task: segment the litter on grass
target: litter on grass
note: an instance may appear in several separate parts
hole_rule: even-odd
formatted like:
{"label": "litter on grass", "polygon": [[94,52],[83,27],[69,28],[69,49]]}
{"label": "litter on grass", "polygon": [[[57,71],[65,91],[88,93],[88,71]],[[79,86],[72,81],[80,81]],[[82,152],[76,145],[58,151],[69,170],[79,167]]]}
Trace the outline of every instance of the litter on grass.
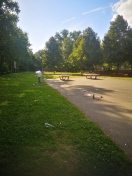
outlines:
{"label": "litter on grass", "polygon": [[45,127],[49,127],[47,128],[51,127],[55,127],[54,126],[48,123],[45,123]]}

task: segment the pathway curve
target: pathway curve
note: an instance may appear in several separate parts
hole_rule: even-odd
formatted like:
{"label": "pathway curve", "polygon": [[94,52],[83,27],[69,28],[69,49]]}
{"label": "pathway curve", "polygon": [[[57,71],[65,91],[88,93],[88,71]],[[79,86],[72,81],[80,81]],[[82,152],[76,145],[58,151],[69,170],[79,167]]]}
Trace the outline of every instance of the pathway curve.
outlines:
{"label": "pathway curve", "polygon": [[[113,79],[115,78],[109,78],[87,79],[85,77],[75,78],[72,78],[68,81],[63,81],[58,78],[59,79],[45,79],[46,82],[52,87],[57,90],[71,102],[77,106],[80,110],[84,112],[84,114],[103,129],[103,131],[111,137],[125,152],[129,157],[132,161],[132,81]],[[89,95],[93,95],[94,94],[95,95],[95,99]]]}

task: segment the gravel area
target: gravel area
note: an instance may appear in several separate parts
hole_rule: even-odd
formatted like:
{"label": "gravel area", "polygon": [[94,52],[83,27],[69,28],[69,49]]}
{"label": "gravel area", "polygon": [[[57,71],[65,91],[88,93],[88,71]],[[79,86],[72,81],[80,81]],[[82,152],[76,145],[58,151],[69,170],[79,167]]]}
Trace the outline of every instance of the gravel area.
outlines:
{"label": "gravel area", "polygon": [[[69,80],[63,81],[59,79],[45,79],[46,82],[52,87],[58,91],[64,96],[72,103],[78,107],[83,113],[95,123],[101,127],[105,133],[111,137],[125,152],[129,157],[132,161],[132,81],[122,80],[111,78],[86,79],[86,77],[76,77],[74,78],[70,78]],[[94,98],[93,96],[94,93]]]}

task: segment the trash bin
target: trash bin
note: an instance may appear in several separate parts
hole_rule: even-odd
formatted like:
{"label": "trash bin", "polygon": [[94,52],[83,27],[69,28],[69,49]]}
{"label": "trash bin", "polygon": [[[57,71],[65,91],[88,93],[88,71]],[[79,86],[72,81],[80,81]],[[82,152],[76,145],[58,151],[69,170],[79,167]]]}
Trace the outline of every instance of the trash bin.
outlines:
{"label": "trash bin", "polygon": [[42,83],[42,77],[40,76],[38,76],[38,82],[41,83]]}
{"label": "trash bin", "polygon": [[38,71],[35,72],[38,74],[38,82],[41,83],[42,83],[42,73],[40,70]]}

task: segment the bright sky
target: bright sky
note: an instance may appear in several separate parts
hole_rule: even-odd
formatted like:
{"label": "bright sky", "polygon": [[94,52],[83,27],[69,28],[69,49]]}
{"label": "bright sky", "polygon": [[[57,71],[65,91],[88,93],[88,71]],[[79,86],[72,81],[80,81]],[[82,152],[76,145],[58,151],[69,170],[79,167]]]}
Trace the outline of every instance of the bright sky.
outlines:
{"label": "bright sky", "polygon": [[107,32],[110,26],[110,21],[114,19],[116,14],[122,15],[131,27],[132,25],[132,0],[16,0],[19,4],[21,12],[19,14],[19,21],[18,25],[23,31],[28,33],[29,40],[31,44],[31,48],[34,53],[41,49],[44,49],[46,43],[50,37],[55,35],[56,32],[60,32],[64,29],[67,29],[69,32],[81,30],[82,31],[88,27],[91,27],[98,35],[102,39]]}

